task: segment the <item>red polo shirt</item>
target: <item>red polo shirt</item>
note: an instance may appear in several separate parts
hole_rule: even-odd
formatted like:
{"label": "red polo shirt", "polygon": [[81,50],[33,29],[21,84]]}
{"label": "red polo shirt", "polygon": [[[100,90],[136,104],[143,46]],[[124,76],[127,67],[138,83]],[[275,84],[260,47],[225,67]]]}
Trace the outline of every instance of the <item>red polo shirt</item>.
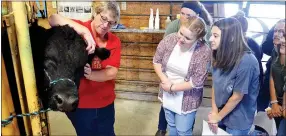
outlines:
{"label": "red polo shirt", "polygon": [[[82,77],[80,82],[79,93],[79,104],[78,108],[101,108],[107,106],[113,102],[114,102],[115,98],[115,79],[103,82],[98,82],[89,80],[84,77]],[[108,32],[108,38],[106,48],[110,50],[111,52],[110,56],[107,60],[102,61],[96,57],[93,59],[92,66],[92,70],[100,70],[104,69],[107,65],[113,66],[119,68],[120,64],[121,53],[121,43],[119,38],[110,32]],[[73,20],[76,22],[88,28],[94,38],[91,27],[91,21],[84,22],[77,20]]]}

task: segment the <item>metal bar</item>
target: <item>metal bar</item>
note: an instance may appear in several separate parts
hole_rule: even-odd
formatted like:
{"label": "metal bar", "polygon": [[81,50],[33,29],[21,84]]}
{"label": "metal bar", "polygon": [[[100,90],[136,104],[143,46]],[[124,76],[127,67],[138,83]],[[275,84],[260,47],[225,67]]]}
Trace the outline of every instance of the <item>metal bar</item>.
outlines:
{"label": "metal bar", "polygon": [[[8,80],[6,69],[3,57],[1,54],[1,76],[2,78],[1,83],[2,87],[1,85],[2,105],[2,111],[1,118],[4,119],[8,118],[11,114],[15,114],[14,105],[13,103]],[[19,128],[18,129],[17,119],[13,119],[11,123],[4,127],[2,127],[2,135],[20,135]]]}
{"label": "metal bar", "polygon": [[[17,44],[16,33],[15,28],[14,21],[9,21],[11,22],[7,23],[11,25],[7,27],[8,38],[9,40],[9,44],[11,51],[11,55],[13,63],[14,71],[15,75],[16,83],[18,90],[19,99],[22,113],[27,113],[28,111],[27,107],[27,103],[25,103],[26,99],[24,99],[24,97],[23,93],[25,93],[24,90],[25,90],[23,86],[23,80],[19,58],[19,54]],[[29,118],[25,117],[23,118],[24,122],[24,123],[26,135],[30,135],[32,130],[31,129],[31,125],[29,122]],[[8,16],[9,19],[12,20],[14,19],[13,13],[11,13],[7,15],[4,16]]]}
{"label": "metal bar", "polygon": [[[28,104],[29,112],[32,112],[39,111],[40,108],[39,103],[37,91],[36,87],[36,83],[34,71],[34,67],[32,57],[30,39],[29,35],[28,26],[27,16],[25,8],[25,2],[17,2],[13,1],[12,4],[15,20],[15,26],[17,35],[17,39],[19,48],[20,60],[21,61],[24,84],[26,92],[26,96],[28,101]],[[32,133],[34,135],[42,135],[40,117],[38,114],[37,116],[35,116],[31,117]]]}

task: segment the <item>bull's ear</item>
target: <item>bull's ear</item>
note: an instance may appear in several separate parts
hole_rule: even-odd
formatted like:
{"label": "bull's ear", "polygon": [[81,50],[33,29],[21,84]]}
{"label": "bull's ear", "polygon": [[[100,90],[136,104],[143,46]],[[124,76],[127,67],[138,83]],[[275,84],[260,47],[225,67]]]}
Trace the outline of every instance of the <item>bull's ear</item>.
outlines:
{"label": "bull's ear", "polygon": [[70,40],[74,40],[76,37],[76,35],[78,35],[74,29],[68,25],[64,25],[63,27],[62,25],[62,30],[65,35],[65,39],[66,38]]}
{"label": "bull's ear", "polygon": [[109,50],[105,48],[95,48],[95,50],[93,54],[88,55],[88,62],[91,66],[92,61],[95,56],[97,56],[99,59],[104,60],[108,58],[109,58],[110,54],[110,50]]}
{"label": "bull's ear", "polygon": [[104,60],[108,58],[109,58],[110,54],[110,50],[109,50],[105,48],[95,48],[94,54],[97,56],[98,56],[98,58],[102,59],[100,60]]}
{"label": "bull's ear", "polygon": [[87,63],[91,66],[92,65],[92,61],[95,55],[95,53],[91,54],[89,54],[88,57],[88,62]]}

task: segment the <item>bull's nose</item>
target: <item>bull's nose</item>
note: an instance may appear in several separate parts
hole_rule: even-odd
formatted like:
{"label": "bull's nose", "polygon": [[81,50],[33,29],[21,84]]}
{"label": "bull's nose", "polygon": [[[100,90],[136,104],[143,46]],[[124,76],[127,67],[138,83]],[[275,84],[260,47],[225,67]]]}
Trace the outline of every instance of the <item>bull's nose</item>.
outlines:
{"label": "bull's nose", "polygon": [[76,109],[78,105],[78,98],[73,96],[60,95],[58,94],[56,95],[54,95],[54,101],[56,105],[58,110],[66,112],[68,112],[72,111]]}
{"label": "bull's nose", "polygon": [[63,98],[59,95],[55,95],[54,98],[57,105],[58,106],[64,105],[63,104]]}

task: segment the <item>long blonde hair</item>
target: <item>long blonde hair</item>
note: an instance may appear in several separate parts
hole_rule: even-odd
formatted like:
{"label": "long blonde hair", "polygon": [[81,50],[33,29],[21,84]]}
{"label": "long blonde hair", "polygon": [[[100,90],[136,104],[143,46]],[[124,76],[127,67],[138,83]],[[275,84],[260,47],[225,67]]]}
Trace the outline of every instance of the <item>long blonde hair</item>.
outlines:
{"label": "long blonde hair", "polygon": [[197,34],[197,39],[198,39],[203,42],[205,43],[205,39],[204,38],[207,32],[206,27],[205,21],[201,18],[197,16],[190,16],[192,17],[188,17],[186,21],[182,22],[181,26],[183,26],[189,29],[190,31],[198,33]]}

